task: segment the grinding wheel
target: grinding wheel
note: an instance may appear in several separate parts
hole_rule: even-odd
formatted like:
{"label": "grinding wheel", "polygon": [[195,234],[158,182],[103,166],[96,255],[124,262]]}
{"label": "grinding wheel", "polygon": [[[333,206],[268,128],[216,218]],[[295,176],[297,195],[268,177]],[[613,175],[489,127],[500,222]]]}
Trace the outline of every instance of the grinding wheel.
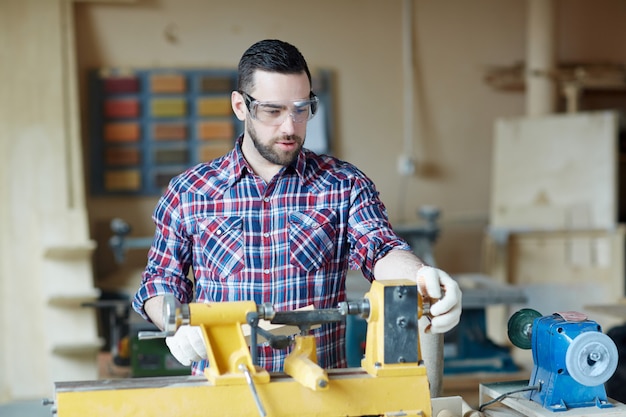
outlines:
{"label": "grinding wheel", "polygon": [[608,335],[598,332],[585,332],[574,338],[567,350],[565,360],[567,370],[571,377],[579,383],[586,386],[595,386],[603,384],[612,376],[617,368],[618,362],[618,353],[616,345]]}
{"label": "grinding wheel", "polygon": [[507,333],[510,340],[514,345],[522,349],[531,349],[532,344],[531,340],[532,332],[532,325],[534,320],[542,316],[540,313],[535,310],[526,308],[518,311],[512,315],[508,322],[508,326]]}

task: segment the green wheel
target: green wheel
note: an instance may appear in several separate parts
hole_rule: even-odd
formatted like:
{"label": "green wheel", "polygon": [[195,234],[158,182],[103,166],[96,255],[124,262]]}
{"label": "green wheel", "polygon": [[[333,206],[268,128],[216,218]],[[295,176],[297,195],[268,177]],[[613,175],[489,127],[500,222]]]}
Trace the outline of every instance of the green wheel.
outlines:
{"label": "green wheel", "polygon": [[512,315],[508,322],[508,328],[507,332],[510,340],[514,345],[522,349],[530,349],[531,347],[532,325],[534,320],[542,316],[540,313],[532,309],[521,309]]}

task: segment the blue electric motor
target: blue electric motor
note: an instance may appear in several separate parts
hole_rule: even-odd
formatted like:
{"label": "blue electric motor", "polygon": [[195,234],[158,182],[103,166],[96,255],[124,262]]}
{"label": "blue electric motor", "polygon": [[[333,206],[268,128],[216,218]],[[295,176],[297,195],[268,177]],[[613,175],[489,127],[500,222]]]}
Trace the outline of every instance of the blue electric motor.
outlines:
{"label": "blue electric motor", "polygon": [[543,316],[532,309],[523,309],[514,314],[509,321],[508,326],[509,337],[513,344],[524,349],[532,348],[532,353],[534,365],[528,385],[539,388],[528,392],[529,399],[552,411],[565,411],[572,408],[589,407],[612,407],[608,400],[604,384],[615,372],[618,362],[618,350],[612,339],[603,333],[600,325],[594,321],[588,320],[585,314],[574,312],[556,313],[550,316]]}

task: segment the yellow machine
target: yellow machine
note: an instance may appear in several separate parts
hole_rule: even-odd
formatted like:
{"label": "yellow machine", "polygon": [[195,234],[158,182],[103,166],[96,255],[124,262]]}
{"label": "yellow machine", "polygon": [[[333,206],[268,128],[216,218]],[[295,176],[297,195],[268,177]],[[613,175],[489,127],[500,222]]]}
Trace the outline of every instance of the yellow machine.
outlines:
{"label": "yellow machine", "polygon": [[[81,382],[59,382],[55,384],[55,411],[59,417],[220,416],[363,416],[368,415],[433,417],[428,382],[419,347],[418,319],[429,311],[429,303],[421,298],[414,283],[407,280],[375,281],[363,300],[343,303],[337,309],[277,312],[269,305],[257,305],[253,302],[204,303],[177,304],[173,298],[166,298],[164,306],[165,330],[156,334],[145,334],[139,337],[164,337],[173,334],[179,326],[187,324],[201,327],[205,338],[210,366],[205,371],[205,377],[179,376]],[[325,370],[318,365],[314,337],[308,334],[312,325],[344,320],[348,314],[361,314],[368,322],[366,348],[361,367]],[[242,327],[250,325],[250,345],[256,346],[258,336],[270,337],[258,325],[260,320],[299,327],[301,333],[293,338],[294,346],[284,365],[285,373],[269,373],[256,365],[255,350],[249,348]]]}

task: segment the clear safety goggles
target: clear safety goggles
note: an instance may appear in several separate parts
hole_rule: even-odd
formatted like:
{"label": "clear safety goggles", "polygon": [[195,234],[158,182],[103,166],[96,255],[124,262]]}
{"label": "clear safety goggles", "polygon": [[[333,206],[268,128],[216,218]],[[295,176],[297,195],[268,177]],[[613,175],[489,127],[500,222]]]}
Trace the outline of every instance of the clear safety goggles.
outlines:
{"label": "clear safety goggles", "polygon": [[252,118],[264,124],[271,125],[280,125],[286,121],[287,117],[291,117],[294,123],[304,123],[311,119],[315,114],[318,108],[319,100],[312,91],[308,100],[280,101],[260,101],[244,92],[240,91],[245,100],[246,106]]}

